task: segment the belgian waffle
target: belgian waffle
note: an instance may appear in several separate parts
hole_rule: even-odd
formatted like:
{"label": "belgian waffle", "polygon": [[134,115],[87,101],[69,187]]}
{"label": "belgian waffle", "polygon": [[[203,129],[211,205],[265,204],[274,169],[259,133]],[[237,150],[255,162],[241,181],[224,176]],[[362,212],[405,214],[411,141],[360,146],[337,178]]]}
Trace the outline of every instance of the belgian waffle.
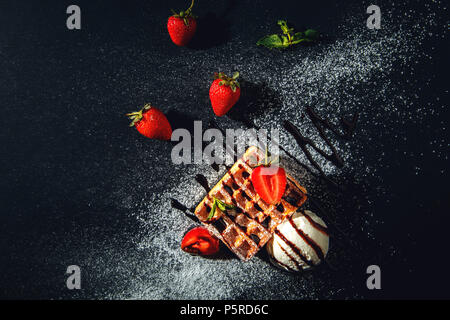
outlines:
{"label": "belgian waffle", "polygon": [[[275,205],[270,205],[263,201],[254,189],[250,177],[257,163],[264,160],[264,152],[253,146],[248,148],[244,155],[239,159],[235,163],[223,177],[210,191],[195,209],[195,214],[204,225],[242,260],[247,261],[256,254],[272,237],[276,227],[293,214],[306,200],[306,190],[297,181],[287,174],[287,183],[285,192],[279,204]],[[214,197],[237,208],[223,212],[217,208],[213,217],[208,218],[214,202]]]}

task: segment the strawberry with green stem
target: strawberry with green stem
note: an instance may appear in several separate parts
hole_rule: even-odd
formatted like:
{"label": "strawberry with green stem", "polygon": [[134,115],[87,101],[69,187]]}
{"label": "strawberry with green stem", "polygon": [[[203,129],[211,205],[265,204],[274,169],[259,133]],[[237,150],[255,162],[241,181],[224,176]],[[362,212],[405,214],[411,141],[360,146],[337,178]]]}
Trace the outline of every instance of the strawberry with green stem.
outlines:
{"label": "strawberry with green stem", "polygon": [[194,4],[194,0],[192,0],[190,7],[185,11],[181,11],[180,13],[176,13],[173,9],[172,11],[174,14],[168,19],[167,28],[171,39],[176,45],[180,46],[184,46],[189,43],[196,31],[197,25],[196,17],[192,13],[192,9]]}
{"label": "strawberry with green stem", "polygon": [[170,124],[166,117],[160,110],[156,108],[151,106],[150,104],[147,104],[139,111],[126,114],[132,121],[129,126],[131,127],[135,126],[138,131],[139,132],[146,137],[161,140],[170,140],[172,133],[172,129]]}
{"label": "strawberry with green stem", "polygon": [[266,147],[266,151],[264,164],[260,164],[254,169],[252,173],[251,178],[252,183],[255,190],[264,201],[269,204],[276,204],[280,202],[283,195],[285,191],[287,182],[286,174],[284,169],[278,166],[272,164],[277,160],[271,160],[269,163],[268,156],[268,152]]}
{"label": "strawberry with green stem", "polygon": [[214,80],[211,86],[209,91],[210,99],[214,113],[218,116],[223,116],[236,104],[240,97],[240,85],[237,80],[239,76],[239,72],[235,72],[232,77],[229,77],[222,72],[214,74]]}

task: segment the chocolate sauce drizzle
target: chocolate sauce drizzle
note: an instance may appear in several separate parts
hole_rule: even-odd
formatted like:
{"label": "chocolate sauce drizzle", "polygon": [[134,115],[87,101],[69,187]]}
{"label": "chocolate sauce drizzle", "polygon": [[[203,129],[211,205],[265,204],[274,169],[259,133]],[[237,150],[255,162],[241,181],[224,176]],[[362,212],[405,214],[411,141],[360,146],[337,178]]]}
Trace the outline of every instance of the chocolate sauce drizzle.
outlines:
{"label": "chocolate sauce drizzle", "polygon": [[[338,153],[334,145],[327,136],[325,131],[329,129],[336,137],[344,139],[350,140],[354,133],[359,116],[359,113],[355,113],[351,119],[340,118],[342,129],[340,130],[327,119],[321,118],[312,107],[308,106],[304,111],[317,130],[320,136],[325,142],[331,150],[331,155],[321,149],[310,139],[304,136],[296,126],[288,120],[284,121],[284,127],[294,138],[302,150],[312,166],[320,173],[318,174],[312,170],[305,164],[299,161],[297,157],[293,155],[282,146],[278,145],[279,149],[281,150],[295,162],[310,172],[314,176],[319,177],[335,187],[340,187],[335,182],[328,178],[318,163],[313,158],[307,147],[308,145],[326,159],[331,162],[339,168],[344,166],[344,161]],[[335,231],[342,235],[351,247],[358,249],[351,239],[333,223],[329,221],[328,225]],[[309,199],[312,205],[318,209],[322,216],[326,215],[316,199],[309,194]],[[294,246],[296,250],[292,250],[297,254],[309,265],[312,265],[312,262],[307,260],[300,252],[296,252],[298,248],[287,240],[281,239],[291,247]],[[319,256],[322,252],[317,248],[313,247],[322,261],[328,262],[323,256]],[[225,133],[214,120],[209,124],[217,128],[223,133]],[[209,187],[206,188],[203,179],[196,179],[209,193]],[[329,234],[329,229],[318,225],[317,228],[323,228],[319,231]],[[254,124],[246,123],[248,127],[260,128]],[[310,217],[305,214],[306,218],[312,223],[316,223]],[[217,164],[213,166],[214,171],[219,171]],[[232,166],[226,166],[228,172]],[[228,147],[224,143],[224,148]],[[268,216],[266,220],[271,219]],[[266,223],[265,220],[262,225]]]}
{"label": "chocolate sauce drizzle", "polygon": [[[276,264],[280,265],[289,271],[295,271],[294,269],[280,261],[274,257],[270,256],[272,257],[269,258],[275,261],[275,266]],[[285,252],[284,248],[280,247],[284,252]],[[292,258],[288,255],[288,256],[292,262]],[[293,262],[296,263],[296,262],[297,261]]]}
{"label": "chocolate sauce drizzle", "polygon": [[321,261],[325,260],[324,259],[324,255],[321,248],[320,247],[314,240],[307,235],[300,229],[297,226],[292,219],[289,219],[288,221],[300,237],[312,248],[320,260]]}
{"label": "chocolate sauce drizzle", "polygon": [[320,148],[309,138],[304,136],[296,126],[288,120],[284,120],[284,127],[294,138],[313,167],[317,169],[322,177],[328,182],[337,187],[337,184],[326,176],[319,164],[314,160],[307,146],[311,147],[323,157],[339,168],[344,167],[344,161],[337,151],[334,145],[325,133],[325,129],[328,129],[340,138],[350,139],[352,137],[359,115],[357,112],[350,121],[341,117],[341,122],[344,128],[344,132],[339,131],[336,126],[332,124],[326,119],[321,118],[315,111],[313,108],[308,106],[306,109],[306,113],[318,131],[321,137],[329,147],[331,150],[331,154],[329,154]]}
{"label": "chocolate sauce drizzle", "polygon": [[[291,261],[294,263],[297,269],[298,270],[302,270],[302,266],[299,264],[297,260],[288,253],[286,249],[284,249],[281,245],[280,248],[283,252],[289,259]],[[296,270],[283,263],[274,257],[272,258],[276,260],[275,261],[289,269],[290,271],[294,271]]]}
{"label": "chocolate sauce drizzle", "polygon": [[304,217],[305,217],[312,226],[321,232],[326,235],[329,235],[328,230],[328,228],[323,226],[320,224],[316,222],[315,222],[304,210],[300,212],[302,212]]}
{"label": "chocolate sauce drizzle", "polygon": [[[293,243],[286,238],[278,229],[275,229],[275,234],[292,249],[292,251],[298,255],[302,261],[309,265],[310,267],[314,266],[313,262],[308,260],[303,254],[299,248]],[[295,260],[294,258],[293,261]]]}
{"label": "chocolate sauce drizzle", "polygon": [[[354,133],[359,116],[358,112],[354,114],[351,120],[348,120],[343,117],[340,118],[343,129],[340,130],[328,120],[320,117],[312,107],[308,106],[306,109],[306,114],[314,125],[321,137],[329,147],[331,151],[330,155],[315,145],[312,140],[304,136],[296,126],[287,120],[283,123],[285,128],[294,138],[313,167],[317,169],[323,179],[331,185],[342,190],[342,186],[337,185],[334,181],[327,177],[318,163],[313,158],[307,147],[308,145],[333,164],[340,168],[344,166],[344,162],[331,141],[327,136],[325,130],[329,130],[339,138],[346,139],[351,139]],[[333,224],[328,223],[333,229],[343,236],[343,237],[354,249],[356,247],[349,237],[333,223]],[[309,200],[312,205],[318,209],[322,216],[326,216],[326,214],[317,201],[310,194]],[[329,233],[328,229],[322,231]]]}
{"label": "chocolate sauce drizzle", "polygon": [[197,174],[195,177],[195,180],[205,189],[208,194],[210,190],[209,184],[205,176],[201,174]]}
{"label": "chocolate sauce drizzle", "polygon": [[344,133],[340,132],[337,127],[330,123],[328,119],[324,119],[320,117],[312,107],[308,106],[306,108],[306,113],[315,126],[318,130],[321,135],[323,134],[325,137],[324,140],[327,140],[323,128],[329,129],[331,131],[337,136],[342,138],[349,139],[351,138],[355,129],[357,121],[359,117],[359,113],[355,113],[353,117],[350,121],[341,116],[340,120],[343,127]]}
{"label": "chocolate sauce drizzle", "polygon": [[178,210],[182,211],[187,217],[194,221],[198,223],[198,220],[196,216],[192,213],[193,211],[193,209],[189,209],[184,205],[180,203],[180,202],[173,198],[170,198],[171,202],[171,207]]}

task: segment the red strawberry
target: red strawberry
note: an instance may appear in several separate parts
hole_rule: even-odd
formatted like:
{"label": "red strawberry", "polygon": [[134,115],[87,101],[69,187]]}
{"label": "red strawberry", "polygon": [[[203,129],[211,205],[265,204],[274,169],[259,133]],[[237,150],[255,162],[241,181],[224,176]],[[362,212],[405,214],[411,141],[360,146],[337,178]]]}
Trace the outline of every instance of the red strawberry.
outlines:
{"label": "red strawberry", "polygon": [[135,126],[138,131],[143,135],[149,138],[157,139],[162,140],[170,140],[172,133],[172,129],[170,124],[165,115],[158,109],[153,107],[149,104],[146,104],[143,109],[137,112],[133,112],[125,115],[132,120],[130,127]]}
{"label": "red strawberry", "polygon": [[184,12],[176,13],[172,10],[175,14],[169,17],[167,25],[168,31],[172,41],[179,46],[185,46],[192,38],[196,32],[197,24],[195,17],[191,12],[192,8],[194,4],[194,0],[192,0],[191,6]]}
{"label": "red strawberry", "polygon": [[285,191],[287,182],[285,170],[277,166],[271,165],[261,165],[255,169],[252,173],[251,178],[252,183],[256,191],[265,202],[269,204],[275,204],[279,203]]}
{"label": "red strawberry", "polygon": [[212,106],[214,113],[218,116],[222,116],[226,114],[233,106],[239,99],[240,95],[240,86],[237,80],[239,73],[235,72],[231,78],[222,73],[215,74],[215,79],[210,88],[209,94]]}
{"label": "red strawberry", "polygon": [[196,255],[213,255],[219,251],[219,240],[211,235],[208,230],[202,227],[196,227],[188,232],[184,237],[181,244],[181,249],[186,252]]}

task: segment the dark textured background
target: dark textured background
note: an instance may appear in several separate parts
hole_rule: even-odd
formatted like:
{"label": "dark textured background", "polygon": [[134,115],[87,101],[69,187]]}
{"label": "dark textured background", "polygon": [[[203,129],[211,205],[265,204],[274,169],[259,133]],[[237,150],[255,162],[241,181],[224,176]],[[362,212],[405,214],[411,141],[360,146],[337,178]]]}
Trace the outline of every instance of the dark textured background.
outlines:
{"label": "dark textured background", "polygon": [[[183,214],[171,213],[166,190],[196,173],[195,168],[174,167],[170,162],[171,143],[144,139],[129,127],[123,115],[148,101],[163,109],[176,127],[190,127],[194,119],[204,120],[204,125],[214,118],[208,104],[208,89],[212,73],[219,70],[231,73],[236,64],[248,72],[241,77],[258,83],[258,70],[265,72],[261,83],[268,81],[300,59],[312,58],[343,35],[337,31],[349,16],[361,21],[359,25],[364,30],[368,1],[312,1],[198,1],[194,11],[203,20],[203,27],[189,48],[177,48],[170,41],[164,25],[172,7],[178,11],[188,6],[187,1],[75,1],[82,8],[82,31],[67,31],[65,24],[67,7],[72,1],[1,1],[0,6],[0,97],[2,112],[0,120],[1,157],[0,174],[0,298],[267,298],[271,299],[332,298],[448,298],[448,257],[446,216],[449,212],[448,163],[448,12],[427,1],[402,2],[394,6],[388,2],[377,1],[383,10],[388,7],[391,26],[407,29],[403,12],[430,10],[435,13],[435,30],[419,31],[443,36],[426,38],[414,48],[419,66],[411,79],[399,72],[406,66],[393,65],[386,77],[399,84],[390,95],[419,96],[412,108],[428,108],[427,117],[398,121],[388,115],[381,115],[399,135],[385,134],[370,121],[377,102],[372,101],[362,110],[344,109],[343,117],[361,111],[361,127],[366,126],[376,140],[369,144],[366,139],[357,140],[358,161],[378,170],[373,181],[364,175],[355,183],[348,183],[347,193],[329,201],[342,230],[358,245],[360,252],[349,249],[345,243],[332,247],[330,261],[338,270],[323,268],[303,276],[292,276],[271,268],[262,253],[256,262],[242,267],[252,276],[245,282],[245,275],[236,276],[237,284],[232,280],[240,262],[230,257],[223,260],[193,260],[178,249],[179,241],[189,225],[166,225],[170,219],[186,219]],[[318,47],[304,47],[283,53],[255,47],[256,40],[263,35],[277,31],[276,20],[285,17],[299,28],[305,26],[319,29],[325,37]],[[254,99],[270,99],[274,104],[281,103],[273,89],[247,84],[248,93],[237,106],[243,109]],[[365,266],[378,263],[382,268],[382,291],[371,292],[365,288]],[[65,269],[70,264],[80,265],[83,271],[82,291],[68,291],[65,286]],[[186,276],[183,264],[204,265],[204,277],[212,277],[215,281],[192,279],[192,291],[186,279],[179,285],[176,281]],[[148,239],[159,233],[170,233],[174,243],[155,242],[147,247]],[[325,195],[334,193],[316,181],[309,188]],[[366,96],[369,88],[362,86],[351,91],[354,97]],[[223,127],[241,126],[240,122],[228,116]],[[348,175],[360,172],[350,165],[341,181],[349,181]],[[140,219],[154,221],[154,228],[142,226]],[[285,114],[273,112],[275,121],[286,119]],[[333,98],[325,92],[318,102]],[[263,278],[272,272],[274,276],[265,284]],[[406,23],[415,23],[413,14],[406,18]],[[187,199],[192,191],[188,188],[182,198]],[[371,215],[361,217],[364,210]],[[193,204],[200,198],[192,196]],[[378,154],[388,154],[380,160]]]}

